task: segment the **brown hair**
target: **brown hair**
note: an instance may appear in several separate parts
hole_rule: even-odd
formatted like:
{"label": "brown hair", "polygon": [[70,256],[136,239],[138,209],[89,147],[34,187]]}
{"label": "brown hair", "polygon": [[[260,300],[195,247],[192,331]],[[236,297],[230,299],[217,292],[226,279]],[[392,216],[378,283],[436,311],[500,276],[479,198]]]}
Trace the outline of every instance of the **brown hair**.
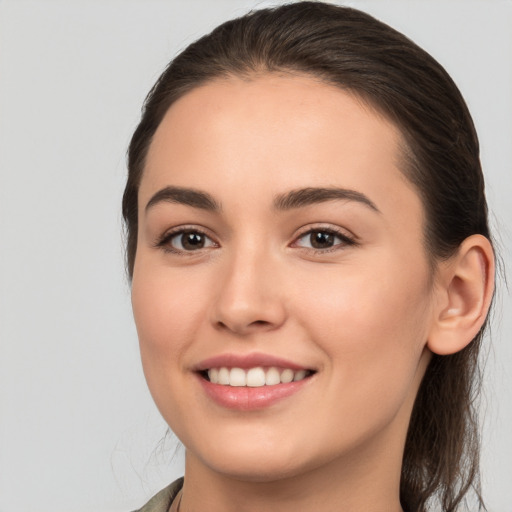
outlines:
{"label": "brown hair", "polygon": [[[128,178],[123,199],[123,214],[127,228],[127,270],[132,275],[137,246],[137,195],[147,152],[153,136],[169,107],[187,92],[213,79],[234,75],[249,79],[257,73],[287,71],[305,73],[352,92],[395,123],[403,135],[404,174],[417,187],[426,211],[425,245],[432,262],[451,256],[466,237],[478,233],[490,238],[477,135],[467,107],[458,89],[444,69],[427,53],[403,35],[367,14],[354,9],[317,2],[304,1],[269,9],[262,9],[223,24],[185,49],[169,65],[151,90],[144,105],[141,120],[133,135],[128,152]],[[463,351],[447,356],[433,355],[419,391],[411,417],[403,459],[400,495],[403,508],[408,511],[422,512],[437,501],[444,512],[454,512],[472,487],[481,509],[485,508],[479,492],[479,432],[475,404],[480,382],[478,358],[483,329]]]}

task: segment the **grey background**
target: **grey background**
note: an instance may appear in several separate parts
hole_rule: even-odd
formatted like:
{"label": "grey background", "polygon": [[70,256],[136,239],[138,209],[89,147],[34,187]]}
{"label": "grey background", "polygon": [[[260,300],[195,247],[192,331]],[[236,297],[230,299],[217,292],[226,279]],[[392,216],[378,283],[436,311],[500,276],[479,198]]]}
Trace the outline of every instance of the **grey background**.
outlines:
{"label": "grey background", "polygon": [[[170,438],[160,443],[167,430],[151,400],[142,375],[123,266],[120,202],[125,174],[125,151],[145,94],[173,54],[218,23],[255,7],[280,3],[233,0],[73,0],[0,0],[0,511],[21,512],[52,510],[57,512],[126,511],[141,505],[148,496],[182,473],[182,452]],[[511,267],[512,239],[512,2],[496,0],[359,1],[344,2],[370,12],[408,35],[435,56],[447,68],[465,95],[479,131],[493,222],[500,234],[499,243],[504,262]],[[502,285],[497,304],[486,374],[483,450],[484,488],[490,511],[512,511],[509,498],[512,479],[512,314],[511,296]]]}

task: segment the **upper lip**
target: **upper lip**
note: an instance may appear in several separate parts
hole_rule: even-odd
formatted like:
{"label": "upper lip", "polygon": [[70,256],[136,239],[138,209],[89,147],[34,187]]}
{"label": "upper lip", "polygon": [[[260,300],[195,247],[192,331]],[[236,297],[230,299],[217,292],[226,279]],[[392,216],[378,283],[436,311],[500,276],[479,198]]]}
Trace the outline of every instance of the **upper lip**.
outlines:
{"label": "upper lip", "polygon": [[282,358],[267,354],[259,353],[241,354],[227,353],[208,358],[195,365],[194,371],[204,371],[213,368],[219,368],[221,367],[249,369],[255,367],[274,367],[289,368],[296,371],[312,369]]}

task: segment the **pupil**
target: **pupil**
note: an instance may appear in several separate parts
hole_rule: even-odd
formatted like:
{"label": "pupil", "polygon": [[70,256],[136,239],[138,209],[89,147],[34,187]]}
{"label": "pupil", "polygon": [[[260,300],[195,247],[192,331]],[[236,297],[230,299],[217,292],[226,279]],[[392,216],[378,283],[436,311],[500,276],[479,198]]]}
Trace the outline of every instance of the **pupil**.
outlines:
{"label": "pupil", "polygon": [[323,232],[315,232],[310,235],[310,239],[312,247],[321,249],[322,248],[328,248],[333,246],[334,241],[334,237],[331,233]]}
{"label": "pupil", "polygon": [[198,233],[190,232],[182,234],[182,245],[185,249],[192,250],[203,248],[205,243],[203,234]]}

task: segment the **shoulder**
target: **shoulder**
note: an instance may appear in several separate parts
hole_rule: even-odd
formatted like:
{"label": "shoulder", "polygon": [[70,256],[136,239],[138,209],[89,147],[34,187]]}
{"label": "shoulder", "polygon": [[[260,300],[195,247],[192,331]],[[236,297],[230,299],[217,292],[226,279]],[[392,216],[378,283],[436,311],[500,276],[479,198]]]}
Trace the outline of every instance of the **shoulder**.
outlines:
{"label": "shoulder", "polygon": [[183,478],[179,478],[171,484],[159,492],[147,503],[141,508],[133,512],[167,512],[170,506],[177,494],[183,486]]}

